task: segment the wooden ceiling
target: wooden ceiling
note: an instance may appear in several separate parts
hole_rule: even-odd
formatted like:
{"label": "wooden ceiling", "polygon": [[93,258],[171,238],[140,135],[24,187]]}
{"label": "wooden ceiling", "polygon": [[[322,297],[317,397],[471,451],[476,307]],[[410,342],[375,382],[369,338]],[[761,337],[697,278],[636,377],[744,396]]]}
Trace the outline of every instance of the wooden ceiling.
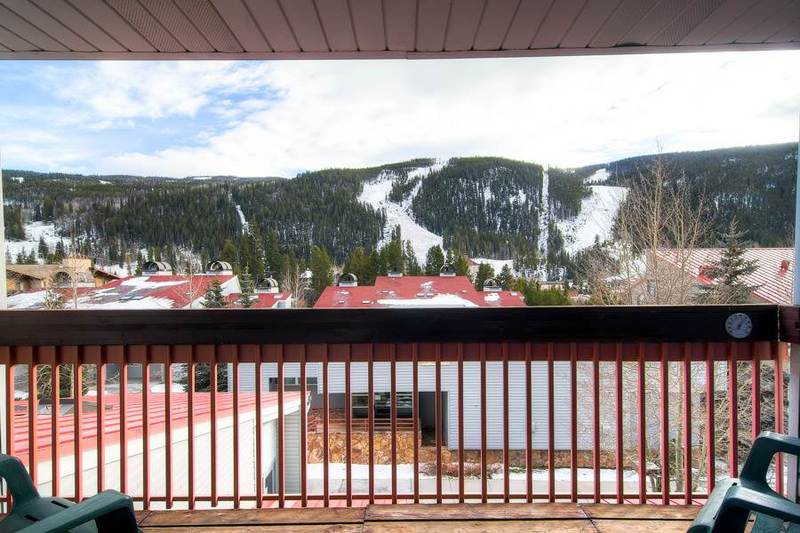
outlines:
{"label": "wooden ceiling", "polygon": [[0,0],[0,59],[187,59],[418,58],[536,56],[644,52],[773,49],[800,48],[800,0]]}

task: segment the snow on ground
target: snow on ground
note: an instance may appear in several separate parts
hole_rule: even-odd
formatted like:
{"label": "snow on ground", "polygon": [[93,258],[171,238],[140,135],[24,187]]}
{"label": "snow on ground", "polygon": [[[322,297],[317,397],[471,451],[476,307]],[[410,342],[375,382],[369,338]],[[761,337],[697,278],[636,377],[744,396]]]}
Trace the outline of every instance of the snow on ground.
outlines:
{"label": "snow on ground", "polygon": [[[389,241],[392,229],[399,225],[401,229],[401,235],[404,240],[410,240],[415,254],[421,263],[425,262],[427,251],[434,245],[443,246],[442,237],[427,230],[415,221],[411,212],[411,204],[421,185],[421,180],[402,203],[389,202],[388,198],[392,185],[397,175],[391,172],[382,172],[375,180],[365,183],[361,194],[358,199],[376,209],[383,209],[386,213],[387,221],[384,231],[384,236],[379,244],[382,245]],[[409,179],[420,177],[424,178],[429,174],[442,168],[445,163],[437,163],[430,167],[420,167],[408,173]]]}
{"label": "snow on ground", "polygon": [[597,236],[602,241],[611,239],[614,222],[618,211],[627,194],[627,189],[622,187],[597,185],[589,186],[592,195],[582,200],[580,213],[576,217],[558,222],[558,226],[565,238],[565,250],[571,254],[593,245]]}
{"label": "snow on ground", "polygon": [[17,255],[22,252],[27,255],[31,250],[38,251],[39,240],[42,236],[52,252],[57,244],[62,238],[56,234],[56,230],[54,224],[41,221],[36,221],[25,225],[26,240],[22,241],[10,240],[6,240],[6,248],[12,259],[12,261],[16,259]]}
{"label": "snow on ground", "polygon": [[473,261],[478,264],[483,263],[487,263],[494,269],[495,275],[499,275],[502,270],[504,266],[508,265],[509,268],[513,270],[513,259],[503,260],[492,259],[484,258],[472,258],[472,262]]}
{"label": "snow on ground", "polygon": [[590,176],[584,179],[584,183],[591,184],[597,184],[606,182],[610,176],[610,174],[606,168],[601,168],[596,171]]}
{"label": "snow on ground", "polygon": [[249,225],[243,212],[240,205],[238,203],[235,207],[239,217],[242,227],[242,232],[243,234],[249,232]]}

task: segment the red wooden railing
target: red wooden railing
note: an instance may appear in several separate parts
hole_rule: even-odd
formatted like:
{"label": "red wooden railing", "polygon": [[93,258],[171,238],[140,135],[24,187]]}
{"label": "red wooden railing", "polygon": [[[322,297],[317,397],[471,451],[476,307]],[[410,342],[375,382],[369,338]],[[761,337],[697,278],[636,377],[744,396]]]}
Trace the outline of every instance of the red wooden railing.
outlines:
{"label": "red wooden railing", "polygon": [[[263,331],[241,333],[242,343],[233,342],[234,334],[179,322],[188,315],[171,312],[139,324],[172,324],[170,332],[131,333],[136,321],[104,318],[103,332],[93,336],[90,330],[66,333],[66,323],[86,319],[86,313],[42,314],[35,322],[65,320],[42,330],[40,345],[24,331],[33,313],[0,313],[0,327],[17,326],[0,334],[0,364],[6,364],[5,452],[20,457],[44,491],[79,500],[108,487],[126,492],[144,509],[161,508],[363,505],[368,502],[573,501],[697,504],[706,498],[717,477],[738,472],[741,447],[762,429],[783,430],[785,344],[779,342],[776,307],[699,308],[677,319],[673,308],[662,308],[656,315],[686,326],[664,341],[662,332],[644,326],[631,341],[608,340],[621,332],[586,323],[595,338],[566,343],[529,330],[541,321],[541,309],[512,324],[528,331],[499,330],[493,342],[458,342],[419,330],[420,342],[408,342],[401,327],[398,342],[386,342],[380,320],[371,319],[373,331],[344,334],[332,329],[326,333],[336,342],[318,343],[327,331],[305,329],[313,343],[288,342],[268,323],[285,311],[235,312],[222,323],[257,323]],[[377,424],[374,408],[376,392],[387,392],[394,407],[399,393],[412,393],[411,432],[391,408],[387,424]],[[351,394],[365,375],[368,398],[367,440],[354,442]],[[728,340],[717,322],[734,310],[751,313],[755,330],[746,341]],[[265,379],[243,382],[243,367],[278,377],[276,391],[265,390]],[[333,394],[343,394],[344,423],[331,417]],[[433,421],[423,419],[421,392],[433,394]],[[119,342],[95,344],[74,341],[106,336],[115,329]],[[785,488],[780,455],[775,465],[777,491]],[[546,438],[537,440],[536,417],[546,419]],[[298,377],[300,390],[284,390],[285,377]],[[218,387],[216,375],[221,368],[230,372],[227,381]],[[71,368],[70,386],[65,386],[59,368]],[[313,420],[311,433],[307,414],[312,407],[323,414]],[[185,343],[187,327],[199,343]],[[281,342],[251,342],[261,335]],[[304,320],[319,320],[311,314],[293,315]],[[271,475],[272,487],[264,485],[265,471]],[[308,377],[318,377],[318,386],[309,386]],[[165,344],[166,335],[184,343]],[[725,417],[715,410],[725,404]],[[604,310],[605,316],[623,311]]]}

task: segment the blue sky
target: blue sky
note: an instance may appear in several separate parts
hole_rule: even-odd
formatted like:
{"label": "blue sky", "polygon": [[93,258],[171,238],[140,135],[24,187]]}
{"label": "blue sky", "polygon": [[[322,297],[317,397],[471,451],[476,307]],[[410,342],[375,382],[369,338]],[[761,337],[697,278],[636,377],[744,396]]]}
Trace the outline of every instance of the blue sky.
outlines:
{"label": "blue sky", "polygon": [[563,166],[591,164],[642,153],[796,141],[800,127],[800,51],[779,52],[645,55],[557,58],[404,61],[226,62],[0,62],[0,151],[3,167],[90,173],[126,173],[177,176],[215,174],[294,176],[300,170],[337,166],[363,166],[417,157],[497,155]]}

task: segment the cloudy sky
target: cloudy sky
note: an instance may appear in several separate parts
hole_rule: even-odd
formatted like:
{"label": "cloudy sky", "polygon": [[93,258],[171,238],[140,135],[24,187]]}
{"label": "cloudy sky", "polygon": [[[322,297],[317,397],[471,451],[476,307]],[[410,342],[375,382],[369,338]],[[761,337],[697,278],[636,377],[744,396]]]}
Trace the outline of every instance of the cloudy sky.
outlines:
{"label": "cloudy sky", "polygon": [[563,166],[597,163],[658,150],[671,151],[796,141],[800,124],[800,51],[785,52],[639,55],[609,57],[396,61],[240,62],[0,62],[0,151],[3,167],[89,173],[125,173],[172,176],[216,174],[294,176],[298,171],[335,166],[362,166],[420,157],[495,155]]}

